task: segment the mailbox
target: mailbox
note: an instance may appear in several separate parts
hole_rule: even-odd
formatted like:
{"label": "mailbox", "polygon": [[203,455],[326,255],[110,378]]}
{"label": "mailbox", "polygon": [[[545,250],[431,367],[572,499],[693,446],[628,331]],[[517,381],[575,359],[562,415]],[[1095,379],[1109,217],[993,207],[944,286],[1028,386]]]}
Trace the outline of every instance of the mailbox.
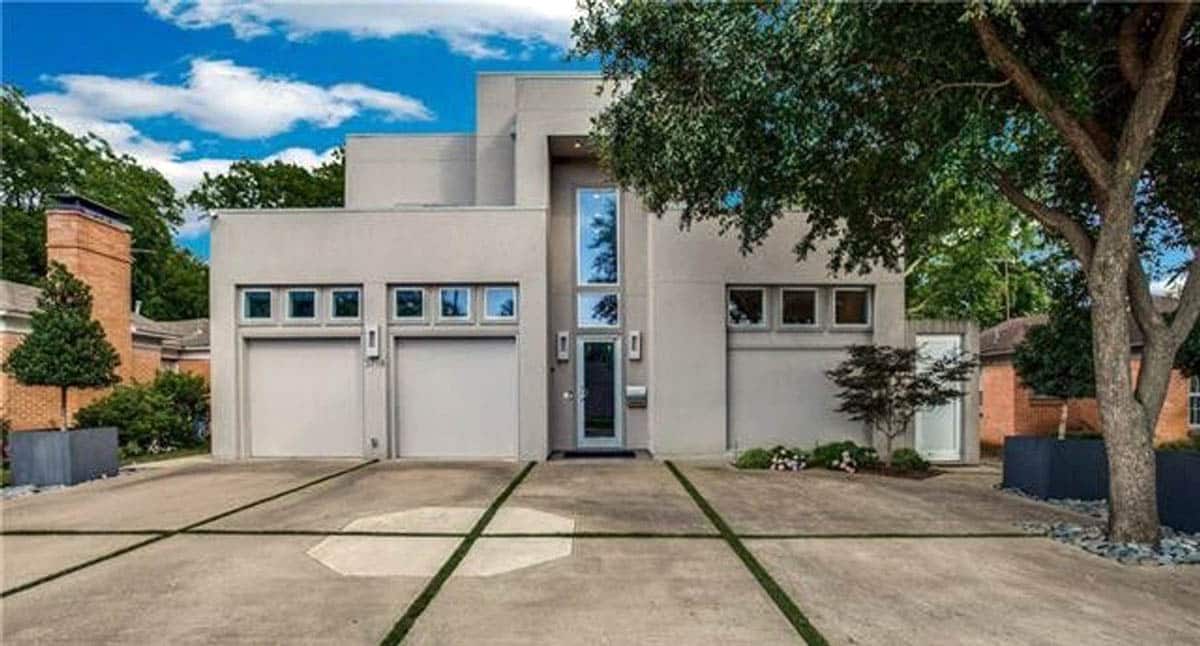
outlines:
{"label": "mailbox", "polygon": [[625,387],[625,397],[626,405],[630,408],[645,408],[647,405],[647,386],[640,386],[631,385]]}

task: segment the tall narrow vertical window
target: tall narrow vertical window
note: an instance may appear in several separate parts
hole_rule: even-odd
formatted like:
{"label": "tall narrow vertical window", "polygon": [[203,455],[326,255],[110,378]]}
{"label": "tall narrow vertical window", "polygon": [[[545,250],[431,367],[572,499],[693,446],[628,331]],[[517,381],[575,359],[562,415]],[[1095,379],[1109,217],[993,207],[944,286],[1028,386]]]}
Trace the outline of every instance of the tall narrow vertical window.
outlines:
{"label": "tall narrow vertical window", "polygon": [[1189,397],[1189,426],[1195,429],[1200,429],[1200,376],[1195,376],[1190,379]]}
{"label": "tall narrow vertical window", "polygon": [[620,273],[618,193],[616,189],[605,188],[601,189],[580,189],[577,194],[577,276],[579,285],[618,285]]}

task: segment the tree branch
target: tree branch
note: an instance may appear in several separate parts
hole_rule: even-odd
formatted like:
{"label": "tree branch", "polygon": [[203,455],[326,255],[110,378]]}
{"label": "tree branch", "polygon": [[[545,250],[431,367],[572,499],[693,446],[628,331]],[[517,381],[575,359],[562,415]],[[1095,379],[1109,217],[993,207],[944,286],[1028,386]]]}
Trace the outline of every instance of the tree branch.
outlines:
{"label": "tree branch", "polygon": [[1107,160],[1082,124],[1064,108],[1040,82],[1030,69],[1001,41],[990,20],[986,17],[974,18],[972,23],[982,47],[991,63],[1008,78],[1013,80],[1020,94],[1045,118],[1051,123],[1071,148],[1095,185],[1108,187],[1110,179],[1110,168]]}
{"label": "tree branch", "polygon": [[1153,297],[1139,254],[1133,254],[1127,274],[1128,291],[1132,314],[1142,331],[1145,337],[1157,336],[1167,331],[1166,322],[1155,306]]}
{"label": "tree branch", "polygon": [[1173,346],[1177,348],[1186,340],[1200,318],[1200,247],[1193,248],[1193,258],[1188,268],[1188,277],[1180,293],[1179,300],[1179,305],[1174,314],[1170,329]]}
{"label": "tree branch", "polygon": [[1126,81],[1135,91],[1139,89],[1142,83],[1144,64],[1140,50],[1139,36],[1141,28],[1145,21],[1149,5],[1140,3],[1133,12],[1123,21],[1119,32],[1117,46],[1118,58],[1121,74]]}
{"label": "tree branch", "polygon": [[1031,198],[1015,185],[1006,174],[997,170],[994,177],[994,181],[998,189],[1016,208],[1044,226],[1065,238],[1086,271],[1090,268],[1094,246],[1091,237],[1081,225],[1066,215]]}
{"label": "tree branch", "polygon": [[1003,81],[991,82],[978,81],[976,82],[952,82],[940,84],[930,89],[928,93],[931,96],[945,90],[952,89],[968,88],[987,89],[995,89],[1005,87],[1012,83],[1012,78],[1007,78]]}
{"label": "tree branch", "polygon": [[1111,189],[1124,194],[1132,190],[1152,152],[1153,141],[1162,116],[1175,90],[1178,56],[1182,36],[1191,8],[1190,1],[1167,5],[1159,31],[1152,46],[1150,64],[1141,75],[1141,82],[1119,140],[1115,167],[1116,181]]}

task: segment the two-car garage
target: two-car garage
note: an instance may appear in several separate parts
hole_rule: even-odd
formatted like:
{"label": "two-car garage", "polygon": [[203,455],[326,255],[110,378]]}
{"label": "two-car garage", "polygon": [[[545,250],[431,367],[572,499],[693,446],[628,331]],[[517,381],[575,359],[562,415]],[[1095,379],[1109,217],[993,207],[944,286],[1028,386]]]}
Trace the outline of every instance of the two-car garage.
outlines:
{"label": "two-car garage", "polygon": [[[518,410],[516,342],[513,337],[398,337],[389,360],[392,377],[388,393],[393,455],[400,457],[441,458],[511,458],[517,456]],[[249,452],[252,457],[360,457],[368,452],[364,430],[364,370],[372,369],[364,359],[360,337],[336,338],[255,338],[246,340],[244,381]]]}

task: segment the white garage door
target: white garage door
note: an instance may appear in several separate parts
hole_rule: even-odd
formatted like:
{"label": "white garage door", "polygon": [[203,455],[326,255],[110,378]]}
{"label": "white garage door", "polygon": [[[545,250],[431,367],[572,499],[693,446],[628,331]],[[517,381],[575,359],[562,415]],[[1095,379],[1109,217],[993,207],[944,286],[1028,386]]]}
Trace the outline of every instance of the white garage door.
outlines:
{"label": "white garage door", "polygon": [[733,349],[728,354],[728,410],[731,446],[739,451],[751,448],[781,445],[810,449],[817,443],[849,439],[862,443],[867,439],[861,423],[853,422],[834,410],[838,403],[835,397],[836,390],[824,373],[846,358],[844,352],[836,350],[760,349]]}
{"label": "white garage door", "polygon": [[395,395],[399,454],[404,457],[434,457],[511,458],[517,454],[517,373],[515,340],[511,338],[460,339],[405,339],[397,342],[395,361],[397,368]]}
{"label": "white garage door", "polygon": [[363,455],[362,408],[360,342],[354,339],[273,339],[253,340],[248,343],[246,361],[248,426],[252,455],[258,457],[338,457]]}

